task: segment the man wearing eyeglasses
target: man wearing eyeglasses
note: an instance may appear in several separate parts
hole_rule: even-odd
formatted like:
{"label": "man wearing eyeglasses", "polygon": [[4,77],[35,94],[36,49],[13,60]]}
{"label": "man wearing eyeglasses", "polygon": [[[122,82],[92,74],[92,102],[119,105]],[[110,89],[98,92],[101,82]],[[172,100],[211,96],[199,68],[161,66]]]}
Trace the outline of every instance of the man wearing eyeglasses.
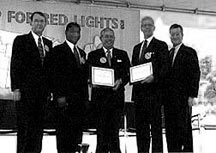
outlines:
{"label": "man wearing eyeglasses", "polygon": [[149,16],[145,16],[141,21],[141,31],[143,32],[145,40],[134,47],[132,57],[132,66],[136,66],[141,64],[150,63],[152,64],[153,73],[147,77],[143,80],[133,85],[132,96],[132,100],[135,104],[135,119],[138,153],[148,153],[150,148],[150,132],[152,137],[152,149],[153,153],[158,152],[163,152],[162,143],[162,139],[161,116],[161,106],[162,102],[161,100],[163,93],[163,82],[167,72],[168,68],[168,47],[166,43],[157,39],[152,35],[155,29],[154,20]]}

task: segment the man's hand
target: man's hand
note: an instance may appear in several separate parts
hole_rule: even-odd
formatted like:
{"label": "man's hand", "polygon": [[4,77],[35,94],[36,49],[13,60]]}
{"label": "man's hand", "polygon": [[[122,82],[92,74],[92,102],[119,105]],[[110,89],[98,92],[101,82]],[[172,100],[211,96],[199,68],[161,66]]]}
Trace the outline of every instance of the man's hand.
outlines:
{"label": "man's hand", "polygon": [[189,97],[188,100],[188,106],[191,107],[195,104],[195,98],[191,97]]}
{"label": "man's hand", "polygon": [[122,82],[122,79],[118,79],[117,81],[116,79],[113,89],[114,91],[118,90],[118,89],[120,86]]}
{"label": "man's hand", "polygon": [[141,80],[141,84],[146,83],[150,83],[154,81],[154,77],[152,73],[151,75],[147,77],[142,81]]}
{"label": "man's hand", "polygon": [[57,98],[58,107],[61,108],[65,107],[69,104],[66,102],[66,97],[61,97]]}
{"label": "man's hand", "polygon": [[16,101],[20,101],[21,97],[21,94],[20,89],[15,89],[13,92],[13,100]]}
{"label": "man's hand", "polygon": [[188,98],[189,114],[192,115],[192,107],[195,103],[195,98],[191,97]]}

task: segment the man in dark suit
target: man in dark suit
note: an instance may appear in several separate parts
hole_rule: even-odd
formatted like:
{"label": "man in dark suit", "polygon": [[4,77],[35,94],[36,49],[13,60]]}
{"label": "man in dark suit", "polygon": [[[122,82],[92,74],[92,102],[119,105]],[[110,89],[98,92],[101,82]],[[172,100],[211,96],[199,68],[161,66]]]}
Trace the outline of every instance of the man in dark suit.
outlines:
{"label": "man in dark suit", "polygon": [[132,65],[134,66],[146,63],[152,62],[153,74],[149,76],[143,80],[134,84],[132,92],[132,99],[135,103],[135,120],[137,140],[138,153],[149,152],[150,144],[150,131],[152,136],[152,152],[162,152],[162,139],[161,116],[161,99],[163,92],[163,82],[167,72],[168,68],[168,47],[166,43],[155,38],[153,35],[154,29],[155,31],[154,21],[151,17],[147,16],[141,19],[141,31],[143,32],[145,40],[134,47],[132,57]]}
{"label": "man in dark suit", "polygon": [[88,69],[85,65],[86,57],[86,53],[76,45],[80,37],[81,27],[76,23],[72,22],[67,24],[65,32],[66,38],[64,43],[54,47],[52,60],[53,62],[52,72],[53,88],[53,93],[57,108],[57,129],[56,127],[57,147],[58,153],[74,153],[79,150],[79,145],[82,141],[82,134],[83,116],[85,112],[85,103],[88,99],[88,86],[87,82],[88,74]]}
{"label": "man in dark suit", "polygon": [[183,30],[182,26],[177,24],[172,24],[169,30],[171,40],[173,47],[170,52],[170,67],[169,72],[166,83],[167,83],[167,92],[165,104],[165,117],[166,133],[168,149],[169,152],[193,152],[192,128],[191,125],[191,116],[192,106],[194,102],[194,98],[197,97],[198,93],[200,74],[199,64],[198,59],[196,52],[193,48],[186,46],[182,43],[183,37]]}
{"label": "man in dark suit", "polygon": [[92,92],[92,101],[95,106],[96,115],[97,121],[97,144],[96,153],[120,153],[119,135],[120,121],[124,105],[124,86],[128,83],[129,79],[129,72],[130,62],[128,57],[127,52],[113,47],[115,38],[114,31],[110,28],[106,28],[101,31],[100,36],[101,42],[102,40],[103,47],[94,51],[90,52],[88,56],[88,63],[90,67],[92,66],[96,67],[109,68],[114,70],[114,76],[115,80],[114,87],[97,86],[93,85]]}
{"label": "man in dark suit", "polygon": [[42,148],[43,126],[44,105],[47,101],[48,94],[49,90],[48,79],[49,71],[49,67],[50,63],[49,58],[52,47],[52,42],[41,35],[46,25],[46,18],[44,14],[40,12],[34,12],[31,16],[31,20],[30,24],[32,28],[31,32],[28,34],[17,36],[14,41],[12,49],[11,66],[11,87],[14,94],[14,100],[16,101],[17,117],[17,153],[40,153]]}

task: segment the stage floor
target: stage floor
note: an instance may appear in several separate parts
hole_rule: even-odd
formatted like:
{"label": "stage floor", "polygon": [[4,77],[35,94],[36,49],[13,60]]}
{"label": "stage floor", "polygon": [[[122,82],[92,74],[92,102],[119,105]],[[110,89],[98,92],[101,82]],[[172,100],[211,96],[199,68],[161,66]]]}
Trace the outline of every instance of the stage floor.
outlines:
{"label": "stage floor", "polygon": [[[198,130],[193,130],[194,148],[194,153],[215,153],[216,151],[216,130],[209,130],[201,129],[200,131]],[[120,142],[122,153],[135,153],[137,152],[136,143],[136,138],[135,133],[126,133],[129,135],[125,135],[125,133],[121,131],[120,132]],[[9,134],[1,134],[0,137],[0,153],[16,153],[16,133],[13,133]],[[42,153],[57,153],[56,146],[56,140],[54,135],[45,135],[43,138],[43,146]],[[90,145],[88,152],[89,153],[94,153],[96,148],[96,136],[94,133],[93,135],[86,132],[83,136],[83,143],[86,143]],[[167,153],[165,134],[163,134],[164,144],[164,153]]]}

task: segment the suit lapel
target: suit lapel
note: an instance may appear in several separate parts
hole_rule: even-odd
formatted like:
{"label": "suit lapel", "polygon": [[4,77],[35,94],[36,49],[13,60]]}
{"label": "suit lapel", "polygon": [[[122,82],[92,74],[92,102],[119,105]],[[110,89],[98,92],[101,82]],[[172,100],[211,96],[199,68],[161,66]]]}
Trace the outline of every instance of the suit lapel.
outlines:
{"label": "suit lapel", "polygon": [[181,58],[182,54],[182,50],[184,50],[184,45],[182,44],[179,49],[176,55],[174,60],[173,67],[177,66],[179,63],[182,57]]}
{"label": "suit lapel", "polygon": [[68,54],[68,57],[73,59],[73,61],[76,61],[75,55],[74,54],[69,46],[66,42],[66,40],[63,45],[64,47],[64,49],[66,53],[67,56]]}
{"label": "suit lapel", "polygon": [[154,50],[152,50],[152,48],[157,48],[153,46],[155,45],[155,38],[153,36],[153,38],[149,44],[146,50],[146,52],[154,52]]}
{"label": "suit lapel", "polygon": [[84,58],[82,59],[86,60],[86,55],[84,51],[78,47],[77,47],[80,54],[80,58]]}
{"label": "suit lapel", "polygon": [[139,43],[137,47],[134,51],[134,55],[135,53],[134,58],[134,63],[135,65],[134,66],[139,64],[139,57],[141,49],[142,43]]}
{"label": "suit lapel", "polygon": [[[103,48],[101,48],[98,53],[99,53],[98,56],[99,60],[98,58],[100,64],[102,67],[106,67],[106,68],[110,67],[108,63],[108,60],[105,53]],[[101,59],[105,58],[105,61]]]}
{"label": "suit lapel", "polygon": [[40,56],[38,48],[33,36],[31,32],[28,34],[28,39],[26,44],[27,46],[28,49],[29,47],[29,51],[33,52],[30,54],[33,54],[36,59],[37,57],[40,62]]}
{"label": "suit lapel", "polygon": [[37,45],[32,34],[31,33],[30,31],[29,36],[29,40],[26,40],[30,42],[26,44],[28,44],[32,47],[33,46],[34,47],[34,51],[38,51],[38,56],[39,54],[39,53]]}
{"label": "suit lapel", "polygon": [[49,48],[53,46],[49,46],[48,40],[43,37],[42,37],[44,45],[45,57],[47,53],[48,55],[51,48]]}

